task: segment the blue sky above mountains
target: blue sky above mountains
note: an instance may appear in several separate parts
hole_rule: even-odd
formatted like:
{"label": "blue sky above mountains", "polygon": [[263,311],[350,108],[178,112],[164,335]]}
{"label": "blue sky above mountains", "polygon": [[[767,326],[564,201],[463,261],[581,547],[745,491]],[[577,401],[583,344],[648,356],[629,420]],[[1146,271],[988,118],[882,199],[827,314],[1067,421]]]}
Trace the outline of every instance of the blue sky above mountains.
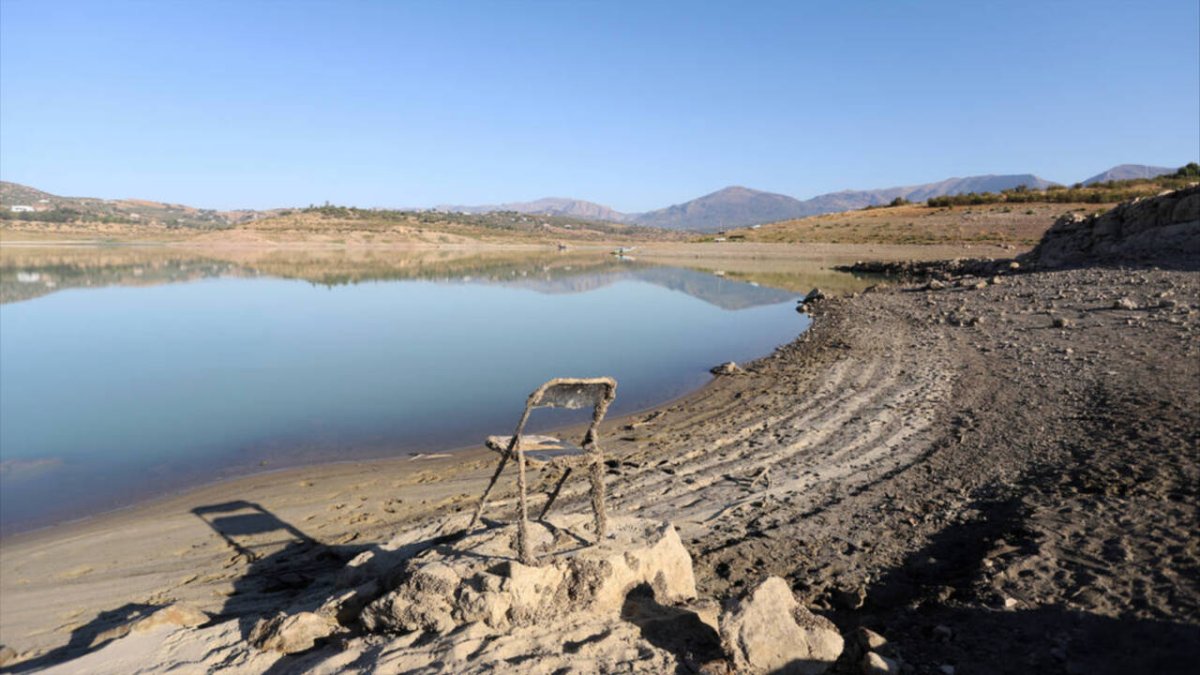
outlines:
{"label": "blue sky above mountains", "polygon": [[1194,0],[1147,3],[1090,2],[632,3],[391,3],[347,2],[85,3],[3,0],[0,4],[0,177],[60,194],[147,198],[222,208],[291,205],[325,201],[366,206],[426,206],[442,203],[493,203],[557,195],[590,199],[627,212],[653,209],[733,184],[803,197],[844,189],[915,184],[980,173],[1031,173],[1067,183],[1124,162],[1177,166],[1200,156],[1200,6]]}

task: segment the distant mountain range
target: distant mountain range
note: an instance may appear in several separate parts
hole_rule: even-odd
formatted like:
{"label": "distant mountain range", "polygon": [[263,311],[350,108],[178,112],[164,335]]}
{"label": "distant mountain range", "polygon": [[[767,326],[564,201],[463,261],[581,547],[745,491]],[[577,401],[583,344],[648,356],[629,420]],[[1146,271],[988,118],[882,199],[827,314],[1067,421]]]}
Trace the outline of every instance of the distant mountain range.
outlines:
{"label": "distant mountain range", "polygon": [[[434,207],[434,211],[476,214],[508,211],[534,215],[555,216],[687,231],[710,232],[886,204],[898,198],[920,203],[932,197],[980,192],[996,192],[1024,185],[1035,190],[1057,184],[1032,174],[1008,175],[981,175],[947,179],[939,182],[870,190],[847,190],[819,195],[805,200],[739,186],[731,186],[683,203],[641,213],[623,213],[601,204],[573,198],[543,198],[535,201],[473,206],[445,205]],[[6,211],[13,207],[81,209],[98,216],[190,225],[233,225],[276,214],[280,211],[217,211],[137,200],[103,200],[59,197],[17,184],[0,182],[0,203]],[[1084,184],[1138,178],[1150,178],[1173,172],[1171,168],[1142,165],[1122,164],[1087,179]]]}
{"label": "distant mountain range", "polygon": [[1130,164],[1121,164],[1083,181],[1084,185],[1120,180],[1147,179],[1170,173],[1174,173],[1176,169],[1172,168]]}
{"label": "distant mountain range", "polygon": [[[438,206],[438,210],[474,213],[502,210],[533,214],[560,215],[597,219],[669,229],[707,232],[849,210],[889,203],[899,197],[914,202],[922,202],[932,197],[980,192],[996,192],[1024,185],[1033,189],[1042,189],[1058,183],[1031,174],[995,175],[990,174],[948,179],[933,183],[868,190],[847,190],[824,194],[805,200],[799,200],[786,195],[755,190],[739,186],[731,186],[684,203],[642,213],[623,213],[597,203],[574,199],[550,198],[529,202],[474,206]],[[1127,164],[1114,167],[1087,180],[1084,184],[1134,178],[1149,178],[1175,171],[1169,168]]]}

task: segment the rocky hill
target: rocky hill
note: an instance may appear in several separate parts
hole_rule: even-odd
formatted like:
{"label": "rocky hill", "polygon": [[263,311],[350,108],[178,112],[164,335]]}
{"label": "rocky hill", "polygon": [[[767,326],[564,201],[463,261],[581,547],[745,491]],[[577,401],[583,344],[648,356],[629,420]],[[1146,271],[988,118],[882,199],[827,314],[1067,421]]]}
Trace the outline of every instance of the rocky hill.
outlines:
{"label": "rocky hill", "polygon": [[223,211],[138,199],[105,199],[89,197],[70,197],[57,195],[12,182],[0,181],[0,218],[7,220],[59,223],[96,223],[142,225],[191,228],[221,229],[273,215],[278,211],[263,211],[245,210]]}
{"label": "rocky hill", "polygon": [[434,208],[439,211],[475,214],[494,212],[513,212],[525,214],[551,215],[621,223],[630,221],[630,216],[603,205],[584,200],[567,198],[548,197],[532,201],[507,203],[495,205],[464,206],[460,205],[440,205]]}
{"label": "rocky hill", "polygon": [[722,229],[793,218],[805,211],[804,203],[786,195],[759,191],[739,186],[732,186],[684,203],[657,210],[631,216],[631,220],[639,224],[668,229],[682,229],[696,231],[716,231]]}
{"label": "rocky hill", "polygon": [[1099,183],[1106,183],[1112,181],[1154,178],[1163,175],[1173,173],[1176,169],[1172,168],[1133,164],[1122,164],[1109,169],[1083,181],[1084,186]]}

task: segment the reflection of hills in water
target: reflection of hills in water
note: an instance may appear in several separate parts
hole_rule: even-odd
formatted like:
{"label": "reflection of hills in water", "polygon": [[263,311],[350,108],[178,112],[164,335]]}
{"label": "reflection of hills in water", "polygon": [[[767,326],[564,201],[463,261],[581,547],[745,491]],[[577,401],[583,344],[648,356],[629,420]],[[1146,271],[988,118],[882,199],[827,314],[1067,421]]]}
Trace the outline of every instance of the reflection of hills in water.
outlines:
{"label": "reflection of hills in water", "polygon": [[546,293],[572,293],[589,291],[621,281],[636,280],[681,292],[727,310],[734,310],[789,301],[797,296],[793,292],[730,279],[712,273],[686,269],[626,262],[617,264],[617,269],[567,277],[532,277],[504,283]]}
{"label": "reflection of hills in water", "polygon": [[163,260],[128,262],[100,265],[77,262],[59,261],[42,264],[9,265],[7,260],[0,264],[0,304],[29,300],[58,291],[74,288],[113,286],[149,286],[230,275],[246,276],[247,272],[234,263],[220,261],[193,259],[165,259]]}
{"label": "reflection of hills in water", "polygon": [[393,280],[421,280],[444,283],[489,283],[522,288],[544,293],[582,293],[626,280],[637,280],[685,293],[724,309],[738,309],[787,301],[796,295],[792,292],[725,278],[712,273],[617,259],[607,255],[535,254],[455,254],[444,252],[424,252],[420,255],[314,255],[280,252],[245,260],[182,256],[176,251],[157,253],[134,250],[106,249],[7,254],[0,258],[0,303],[27,300],[68,288],[156,285],[227,276],[268,276],[302,280],[329,286]]}

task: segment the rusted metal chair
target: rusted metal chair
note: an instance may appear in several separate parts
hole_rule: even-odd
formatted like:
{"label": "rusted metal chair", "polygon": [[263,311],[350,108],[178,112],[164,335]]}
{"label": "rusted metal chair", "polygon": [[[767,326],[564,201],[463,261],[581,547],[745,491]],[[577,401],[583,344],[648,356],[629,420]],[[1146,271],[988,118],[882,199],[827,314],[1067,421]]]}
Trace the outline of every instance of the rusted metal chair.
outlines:
{"label": "rusted metal chair", "polygon": [[[573,468],[590,466],[591,497],[597,541],[601,540],[606,534],[605,487],[603,481],[604,461],[598,442],[598,427],[615,395],[617,382],[611,378],[559,378],[548,381],[530,395],[513,436],[490,436],[485,446],[500,455],[499,464],[483,494],[468,529],[473,529],[485,509],[489,495],[509,460],[516,458],[518,473],[519,505],[518,548],[521,561],[526,564],[535,563],[529,546],[527,522],[526,464],[549,466],[561,469],[563,473],[540,514],[539,520],[545,517]],[[592,419],[579,446],[548,435],[524,435],[524,429],[533,409],[546,407],[576,409],[593,407]]]}

